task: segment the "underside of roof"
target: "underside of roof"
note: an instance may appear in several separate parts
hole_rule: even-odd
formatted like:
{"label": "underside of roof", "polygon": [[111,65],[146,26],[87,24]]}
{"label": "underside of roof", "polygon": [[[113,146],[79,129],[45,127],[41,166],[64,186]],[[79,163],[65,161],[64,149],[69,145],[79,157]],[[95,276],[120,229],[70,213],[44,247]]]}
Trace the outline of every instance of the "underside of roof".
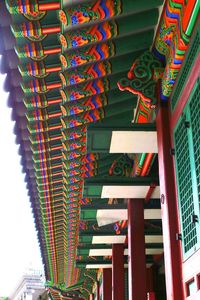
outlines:
{"label": "underside of roof", "polygon": [[[105,264],[110,264],[112,237],[126,242],[127,228],[127,211],[126,202],[121,199],[101,199],[100,186],[95,184],[96,197],[89,188],[92,178],[99,178],[102,183],[105,177],[120,176],[131,178],[148,175],[148,182],[139,184],[149,186],[157,180],[157,165],[156,154],[152,153],[137,154],[133,156],[119,153],[109,153],[109,133],[90,143],[93,130],[98,130],[91,124],[116,124],[122,127],[126,124],[154,122],[156,102],[155,89],[157,82],[162,79],[161,89],[158,96],[164,101],[169,101],[176,77],[183,61],[195,23],[198,11],[198,1],[190,1],[190,5],[182,1],[166,1],[164,5],[162,0],[151,0],[79,1],[7,0],[1,2],[0,14],[1,20],[0,31],[1,35],[0,52],[2,56],[1,63],[1,73],[8,73],[3,87],[9,93],[8,104],[12,109],[12,118],[15,122],[14,130],[21,157],[22,170],[26,175],[25,179],[33,211],[49,291],[52,297],[59,300],[61,294],[66,300],[76,296],[86,299],[97,277],[96,269]],[[146,215],[145,231],[147,263],[152,264],[152,254],[162,254],[162,230],[159,203],[156,199],[145,207]],[[113,219],[114,212],[110,211],[110,220],[105,221],[102,209],[107,210],[119,209],[124,217]],[[94,143],[101,146],[101,151],[95,151]],[[187,4],[189,13],[185,16],[184,12]],[[98,237],[101,237],[101,245],[96,242]],[[103,226],[98,226],[103,221]]]}

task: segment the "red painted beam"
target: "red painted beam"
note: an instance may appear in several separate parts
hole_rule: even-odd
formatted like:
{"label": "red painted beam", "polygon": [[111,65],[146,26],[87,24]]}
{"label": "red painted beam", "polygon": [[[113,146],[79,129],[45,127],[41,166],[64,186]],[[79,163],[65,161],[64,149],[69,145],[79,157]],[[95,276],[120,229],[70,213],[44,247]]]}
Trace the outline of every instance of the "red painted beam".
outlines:
{"label": "red painted beam", "polygon": [[44,11],[53,10],[57,10],[61,8],[61,7],[59,0],[58,2],[54,2],[50,3],[39,4],[39,11]]}
{"label": "red painted beam", "polygon": [[125,299],[125,279],[124,260],[124,244],[113,244],[112,249],[112,300],[120,300]]}
{"label": "red painted beam", "polygon": [[181,253],[180,242],[176,240],[176,235],[179,231],[178,210],[178,202],[176,197],[175,180],[174,169],[173,164],[173,160],[172,156],[170,152],[171,148],[171,136],[170,129],[169,108],[167,104],[161,104],[158,109],[158,113],[156,119],[157,131],[158,151],[159,173],[160,184],[161,204],[161,209],[163,233],[164,252],[165,268],[166,288],[167,296],[167,300],[180,300],[184,299],[183,293],[182,274],[182,260]]}
{"label": "red painted beam", "polygon": [[144,224],[144,204],[142,199],[129,199],[128,202],[128,261],[129,283],[129,300],[146,300],[147,295],[146,290],[146,268],[145,247]]}
{"label": "red painted beam", "polygon": [[46,72],[50,73],[54,72],[58,72],[62,70],[61,66],[55,66],[53,67],[48,67],[46,68]]}
{"label": "red painted beam", "polygon": [[42,28],[42,33],[43,35],[48,34],[60,33],[61,30],[60,26],[56,26],[52,27]]}
{"label": "red painted beam", "polygon": [[55,47],[57,48],[44,49],[44,55],[55,54],[61,53],[62,50],[61,47]]}
{"label": "red painted beam", "polygon": [[150,186],[145,198],[145,203],[148,203],[151,199],[151,197],[157,185],[154,183],[153,182]]}
{"label": "red painted beam", "polygon": [[59,88],[63,87],[62,86],[62,84],[60,83],[50,83],[48,84],[47,85],[47,89],[49,90]]}
{"label": "red painted beam", "polygon": [[102,280],[102,299],[105,300],[111,300],[112,298],[112,269],[103,269]]}

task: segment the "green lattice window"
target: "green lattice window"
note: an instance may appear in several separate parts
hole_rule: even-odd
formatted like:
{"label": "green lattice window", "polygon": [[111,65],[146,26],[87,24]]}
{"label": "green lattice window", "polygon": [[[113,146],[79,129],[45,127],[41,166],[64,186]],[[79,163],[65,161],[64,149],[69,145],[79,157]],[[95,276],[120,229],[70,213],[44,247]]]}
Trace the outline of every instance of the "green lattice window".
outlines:
{"label": "green lattice window", "polygon": [[199,225],[200,209],[200,147],[200,85],[197,81],[189,100],[184,110],[183,114],[178,122],[174,132],[175,153],[176,169],[176,174],[178,187],[179,207],[182,231],[183,252],[186,257],[194,252],[200,244],[200,229]]}
{"label": "green lattice window", "polygon": [[192,128],[193,140],[194,156],[195,164],[195,168],[197,180],[197,187],[198,193],[199,205],[200,207],[200,84],[197,84],[197,86],[193,96],[193,101],[191,101],[190,106],[191,124]]}
{"label": "green lattice window", "polygon": [[196,58],[199,53],[200,49],[200,21],[190,43],[189,50],[187,53],[187,54],[182,67],[179,74],[177,83],[173,92],[171,99],[171,108],[173,111],[178,101],[186,81],[189,75]]}

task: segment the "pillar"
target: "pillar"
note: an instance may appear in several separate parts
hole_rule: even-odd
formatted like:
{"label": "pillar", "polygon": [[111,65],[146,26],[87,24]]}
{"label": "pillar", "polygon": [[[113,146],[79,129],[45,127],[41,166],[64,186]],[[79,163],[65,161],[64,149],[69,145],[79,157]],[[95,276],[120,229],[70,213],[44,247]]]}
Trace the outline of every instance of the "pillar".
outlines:
{"label": "pillar", "polygon": [[161,204],[162,223],[163,231],[164,256],[165,264],[166,290],[167,296],[167,300],[171,300],[184,299],[183,293],[182,276],[182,267],[180,243],[176,239],[176,234],[179,233],[178,210],[178,203],[176,198],[175,179],[173,164],[173,159],[171,151],[171,143],[170,126],[169,111],[167,103],[165,104],[160,104],[158,111],[156,120],[157,130],[158,151],[159,173],[160,184]]}
{"label": "pillar", "polygon": [[146,271],[146,288],[147,292],[154,292],[154,279],[155,273],[152,265],[151,267],[147,268]]}
{"label": "pillar", "polygon": [[129,300],[146,300],[147,295],[146,290],[146,269],[145,246],[144,223],[144,206],[143,199],[129,199],[128,202],[128,260],[129,282]]}
{"label": "pillar", "polygon": [[125,299],[125,279],[124,260],[124,244],[113,244],[112,249],[112,300],[120,300]]}
{"label": "pillar", "polygon": [[155,295],[155,293],[153,292],[148,292],[147,295],[147,300],[156,300]]}
{"label": "pillar", "polygon": [[98,280],[97,282],[97,295],[96,300],[100,300],[100,285]]}
{"label": "pillar", "polygon": [[112,298],[112,269],[103,269],[102,282],[102,295],[103,300],[111,300]]}
{"label": "pillar", "polygon": [[147,280],[146,284],[147,296],[147,300],[156,300],[155,296],[154,287],[154,283],[155,277],[154,279],[155,273],[155,269],[154,271],[153,266],[152,266],[146,269],[146,276]]}

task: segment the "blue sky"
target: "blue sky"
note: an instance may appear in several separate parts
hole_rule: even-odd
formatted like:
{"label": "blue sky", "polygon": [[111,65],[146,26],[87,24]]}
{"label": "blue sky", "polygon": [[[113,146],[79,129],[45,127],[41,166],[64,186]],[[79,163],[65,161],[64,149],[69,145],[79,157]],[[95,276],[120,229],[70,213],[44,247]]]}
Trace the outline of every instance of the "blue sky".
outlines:
{"label": "blue sky", "polygon": [[15,138],[13,131],[14,122],[11,121],[11,110],[7,106],[7,99],[8,95],[3,90],[3,82],[6,77],[0,74],[0,192],[1,190],[0,199],[0,296],[9,296],[12,292],[21,276],[27,268],[31,266],[36,269],[41,269],[42,267],[40,253],[32,214],[29,199],[25,185],[24,178],[25,174],[22,174],[22,168],[20,164],[20,156],[17,154],[18,150],[18,145],[15,144]]}

